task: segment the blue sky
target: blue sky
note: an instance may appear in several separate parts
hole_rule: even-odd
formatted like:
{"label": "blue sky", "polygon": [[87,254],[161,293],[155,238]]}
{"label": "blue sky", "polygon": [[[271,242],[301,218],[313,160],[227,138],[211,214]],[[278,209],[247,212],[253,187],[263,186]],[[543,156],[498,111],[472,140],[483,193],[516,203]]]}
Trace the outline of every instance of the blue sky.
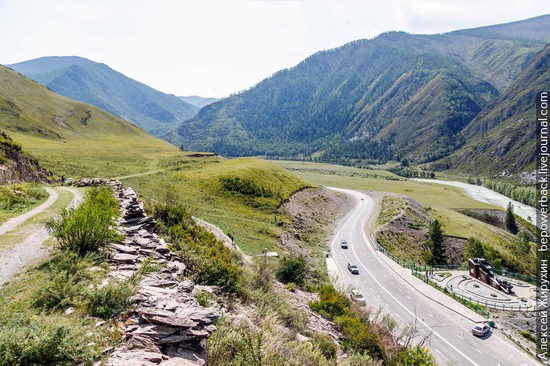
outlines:
{"label": "blue sky", "polygon": [[270,0],[0,0],[0,32],[3,36],[0,49],[0,64],[9,64],[45,56],[79,56],[104,63],[128,76],[164,92],[179,95],[194,95],[221,97],[248,88],[280,69],[291,67],[315,52],[337,47],[353,40],[371,38],[385,31],[398,30],[414,33],[439,33],[454,30],[508,22],[550,13],[550,1],[542,0]]}

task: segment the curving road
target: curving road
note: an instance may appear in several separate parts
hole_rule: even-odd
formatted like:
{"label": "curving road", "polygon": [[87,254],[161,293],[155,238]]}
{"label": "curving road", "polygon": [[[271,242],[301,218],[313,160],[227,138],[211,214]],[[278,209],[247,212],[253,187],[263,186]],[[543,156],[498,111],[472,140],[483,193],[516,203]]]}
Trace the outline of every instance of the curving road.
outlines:
{"label": "curving road", "polygon": [[[50,196],[46,201],[37,207],[23,214],[13,218],[0,225],[0,235],[16,230],[25,235],[24,239],[16,245],[10,248],[0,251],[0,286],[11,279],[14,275],[20,272],[26,267],[36,261],[49,255],[49,248],[43,246],[45,241],[49,239],[50,235],[43,224],[25,225],[26,221],[45,210],[58,200],[59,196],[56,190],[46,186],[46,190]],[[83,199],[82,195],[77,189],[68,187],[57,188],[71,192],[73,198],[69,207],[75,207],[81,203]]]}
{"label": "curving road", "polygon": [[[470,310],[464,307],[464,311],[457,312],[423,295],[422,285],[428,286],[408,273],[400,272],[387,263],[375,249],[371,235],[366,233],[364,228],[372,227],[377,215],[375,203],[370,196],[356,191],[330,188],[347,194],[355,199],[355,207],[340,221],[330,244],[332,255],[327,264],[337,271],[339,280],[347,290],[351,287],[361,290],[370,306],[381,308],[383,312],[389,314],[401,324],[415,324],[420,334],[429,337],[426,344],[431,350],[439,365],[509,366],[541,365],[497,331],[482,338],[473,337],[470,330],[474,323],[469,316],[462,314],[470,314]],[[359,266],[359,275],[353,275],[346,269],[349,261]],[[348,249],[340,249],[340,239],[346,239],[350,245]],[[454,302],[451,298],[442,297],[441,303]],[[458,304],[452,304],[452,308],[459,309]],[[406,282],[404,276],[410,276]]]}

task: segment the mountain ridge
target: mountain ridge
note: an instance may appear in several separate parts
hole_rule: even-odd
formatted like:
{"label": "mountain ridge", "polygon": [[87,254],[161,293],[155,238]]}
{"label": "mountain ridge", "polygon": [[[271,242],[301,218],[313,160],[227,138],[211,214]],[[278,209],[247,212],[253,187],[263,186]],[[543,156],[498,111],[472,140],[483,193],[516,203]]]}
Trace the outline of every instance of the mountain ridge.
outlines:
{"label": "mountain ridge", "polygon": [[[413,35],[402,32],[388,32],[370,40],[357,40],[331,50],[317,52],[291,68],[276,72],[250,89],[203,108],[196,116],[183,122],[168,139],[192,150],[214,151],[226,156],[248,156],[261,155],[271,158],[312,159],[340,163],[381,162],[405,158],[418,163],[434,161],[448,155],[466,144],[461,131],[481,112],[486,105],[506,90],[521,73],[534,55],[550,38],[550,15],[514,23],[435,35]],[[517,36],[516,27],[529,28],[532,23],[532,28]],[[498,37],[490,39],[488,29],[494,29]],[[549,31],[539,34],[532,29],[540,31],[541,27]],[[536,34],[536,38],[527,38],[528,34]]]}
{"label": "mountain ridge", "polygon": [[133,123],[158,136],[162,135],[184,120],[194,115],[200,109],[175,96],[163,93],[128,77],[104,64],[74,56],[66,57],[45,57],[7,66],[46,86],[55,92],[70,98],[94,105],[128,121]]}

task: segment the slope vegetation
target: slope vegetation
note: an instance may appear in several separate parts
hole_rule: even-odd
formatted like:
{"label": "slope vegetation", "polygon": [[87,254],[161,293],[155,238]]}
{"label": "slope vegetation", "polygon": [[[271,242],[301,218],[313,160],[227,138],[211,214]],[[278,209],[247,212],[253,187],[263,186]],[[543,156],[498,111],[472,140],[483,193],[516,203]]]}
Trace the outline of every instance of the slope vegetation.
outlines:
{"label": "slope vegetation", "polygon": [[93,106],[65,98],[52,92],[45,87],[8,68],[0,66],[0,129],[7,133],[16,143],[22,145],[24,149],[35,156],[45,168],[59,175],[72,176],[91,176],[98,175],[106,177],[141,172],[157,167],[160,158],[175,158],[182,155],[176,147],[145,132],[138,127]]}
{"label": "slope vegetation", "polygon": [[435,165],[456,169],[476,175],[480,174],[497,173],[507,175],[513,172],[535,169],[536,142],[535,115],[535,108],[536,94],[550,85],[550,44],[535,55],[519,78],[514,82],[510,88],[486,108],[464,129],[463,133],[469,143],[448,158]]}
{"label": "slope vegetation", "polygon": [[131,122],[156,135],[161,135],[173,128],[182,121],[194,115],[199,108],[184,101],[173,95],[168,95],[127,77],[104,64],[77,57],[45,57],[7,66],[46,86],[61,95],[93,105]]}
{"label": "slope vegetation", "polygon": [[356,41],[335,49],[314,54],[293,68],[280,71],[248,90],[205,107],[193,118],[182,123],[170,139],[191,149],[210,150],[229,156],[307,157],[344,163],[359,159],[374,161],[399,160],[405,157],[421,163],[444,157],[465,144],[461,132],[491,101],[507,89],[523,70],[533,55],[550,40],[549,15],[520,22],[438,35],[413,35],[400,32],[389,32],[371,40]]}

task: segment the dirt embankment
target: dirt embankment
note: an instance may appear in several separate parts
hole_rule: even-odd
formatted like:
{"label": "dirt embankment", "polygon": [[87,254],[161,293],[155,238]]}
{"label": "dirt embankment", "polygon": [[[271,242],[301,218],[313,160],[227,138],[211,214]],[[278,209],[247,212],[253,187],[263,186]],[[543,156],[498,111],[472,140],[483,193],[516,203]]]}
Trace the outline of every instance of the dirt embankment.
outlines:
{"label": "dirt embankment", "polygon": [[[435,219],[430,209],[424,207],[416,201],[406,196],[397,194],[391,194],[387,193],[382,200],[381,211],[378,221],[378,228],[376,232],[376,236],[379,243],[385,248],[403,260],[419,263],[425,263],[430,256],[430,249],[428,245],[429,233],[429,223]],[[465,243],[465,239],[450,236],[446,236],[444,242],[447,255],[451,263],[459,263],[463,260],[462,255]]]}
{"label": "dirt embankment", "polygon": [[285,202],[279,208],[279,212],[281,219],[279,225],[284,229],[285,233],[281,235],[281,245],[290,252],[304,255],[311,256],[316,246],[323,245],[322,251],[324,249],[324,240],[330,230],[337,220],[353,207],[354,203],[352,199],[343,194],[332,191],[325,188],[311,188],[297,191]]}

